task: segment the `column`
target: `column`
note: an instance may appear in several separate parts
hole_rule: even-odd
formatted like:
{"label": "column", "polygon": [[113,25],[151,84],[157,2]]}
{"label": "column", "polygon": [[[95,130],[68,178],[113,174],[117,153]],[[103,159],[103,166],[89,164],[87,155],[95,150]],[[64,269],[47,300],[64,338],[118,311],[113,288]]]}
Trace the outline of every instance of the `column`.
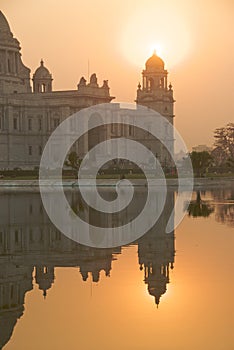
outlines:
{"label": "column", "polygon": [[9,51],[5,50],[5,71],[6,75],[8,72],[8,60],[7,62],[8,58],[8,52]]}

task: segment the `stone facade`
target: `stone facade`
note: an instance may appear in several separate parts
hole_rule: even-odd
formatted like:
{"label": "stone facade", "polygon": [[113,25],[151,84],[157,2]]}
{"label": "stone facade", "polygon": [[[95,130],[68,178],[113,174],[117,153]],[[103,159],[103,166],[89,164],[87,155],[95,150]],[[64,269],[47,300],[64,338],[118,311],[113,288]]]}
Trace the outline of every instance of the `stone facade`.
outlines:
{"label": "stone facade", "polygon": [[[104,80],[102,86],[98,85],[96,74],[92,74],[88,83],[82,76],[76,90],[64,91],[53,91],[53,80],[52,75],[41,60],[40,66],[36,70],[31,79],[29,68],[25,67],[21,59],[20,46],[18,40],[14,38],[7,21],[2,12],[0,12],[0,136],[0,169],[31,169],[38,168],[44,147],[50,135],[57,126],[70,115],[84,108],[99,104],[111,102],[114,97],[110,96],[108,81]],[[172,86],[167,83],[167,72],[164,68],[164,62],[154,53],[147,61],[143,76],[143,84],[138,86],[136,104],[151,108],[167,118],[172,125],[174,116],[173,111],[174,102]],[[88,133],[81,141],[77,142],[74,148],[81,159],[95,144],[95,141],[102,141],[109,138],[114,138],[122,136],[136,140],[140,140],[145,146],[149,148],[165,167],[171,163],[168,153],[161,143],[153,138],[150,132],[144,133],[131,127],[117,124],[109,127],[104,127]],[[172,151],[173,149],[174,139],[173,135],[167,135]]]}
{"label": "stone facade", "polygon": [[18,40],[14,38],[7,21],[2,12],[0,12],[0,131],[1,135],[0,142],[0,169],[12,169],[16,168],[27,169],[32,169],[39,166],[41,155],[44,147],[52,131],[66,118],[80,109],[101,103],[108,103],[114,98],[110,96],[108,82],[104,81],[102,86],[98,86],[96,74],[91,75],[89,84],[82,76],[76,90],[64,91],[53,91],[52,84],[52,76],[42,60],[39,68],[35,72],[32,79],[33,83],[33,89],[31,88],[30,69],[24,66],[21,59],[20,46]]}

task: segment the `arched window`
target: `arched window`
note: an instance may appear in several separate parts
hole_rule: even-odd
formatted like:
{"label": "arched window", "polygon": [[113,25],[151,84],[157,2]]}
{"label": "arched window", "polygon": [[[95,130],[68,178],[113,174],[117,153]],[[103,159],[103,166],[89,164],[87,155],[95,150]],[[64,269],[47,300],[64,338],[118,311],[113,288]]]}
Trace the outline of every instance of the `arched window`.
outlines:
{"label": "arched window", "polygon": [[160,88],[164,88],[164,78],[161,78],[160,81]]}
{"label": "arched window", "polygon": [[154,84],[155,86],[153,78],[150,78],[149,81],[149,90],[153,90],[154,88]]}

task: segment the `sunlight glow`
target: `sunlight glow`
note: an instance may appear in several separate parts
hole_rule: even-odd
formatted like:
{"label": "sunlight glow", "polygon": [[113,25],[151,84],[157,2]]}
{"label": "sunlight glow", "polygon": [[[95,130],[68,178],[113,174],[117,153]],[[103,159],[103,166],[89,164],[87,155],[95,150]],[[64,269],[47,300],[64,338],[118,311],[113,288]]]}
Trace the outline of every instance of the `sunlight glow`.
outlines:
{"label": "sunlight glow", "polygon": [[144,63],[153,53],[155,49],[157,54],[165,61],[167,67],[172,67],[183,61],[191,50],[190,45],[191,40],[190,35],[189,26],[184,17],[176,9],[168,8],[165,6],[160,8],[160,14],[156,9],[150,13],[143,8],[132,14],[132,16],[125,25],[123,30],[120,44],[122,53],[127,59],[131,63],[141,67]]}
{"label": "sunlight glow", "polygon": [[146,57],[153,55],[151,54],[155,52],[158,56],[163,57],[165,52],[164,53],[163,46],[161,43],[154,43],[156,44],[152,44],[150,47],[150,49],[148,53],[147,52],[148,56]]}

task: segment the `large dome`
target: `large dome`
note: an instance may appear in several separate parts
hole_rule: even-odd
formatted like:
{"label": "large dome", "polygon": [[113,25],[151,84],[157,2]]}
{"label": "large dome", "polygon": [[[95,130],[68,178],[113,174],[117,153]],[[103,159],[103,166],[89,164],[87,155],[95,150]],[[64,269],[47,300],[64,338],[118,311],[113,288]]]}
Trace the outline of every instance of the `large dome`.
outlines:
{"label": "large dome", "polygon": [[48,69],[44,66],[44,64],[43,60],[41,60],[40,67],[37,68],[34,74],[34,80],[35,78],[40,79],[48,79],[46,78],[50,79],[52,78],[51,74]]}
{"label": "large dome", "polygon": [[147,60],[145,66],[146,64],[146,69],[148,68],[152,69],[153,68],[163,68],[164,70],[164,62],[161,58],[157,56],[156,52],[154,52],[152,56]]}
{"label": "large dome", "polygon": [[3,14],[1,10],[0,13],[0,32],[6,32],[11,33],[10,27],[7,21],[7,20]]}

